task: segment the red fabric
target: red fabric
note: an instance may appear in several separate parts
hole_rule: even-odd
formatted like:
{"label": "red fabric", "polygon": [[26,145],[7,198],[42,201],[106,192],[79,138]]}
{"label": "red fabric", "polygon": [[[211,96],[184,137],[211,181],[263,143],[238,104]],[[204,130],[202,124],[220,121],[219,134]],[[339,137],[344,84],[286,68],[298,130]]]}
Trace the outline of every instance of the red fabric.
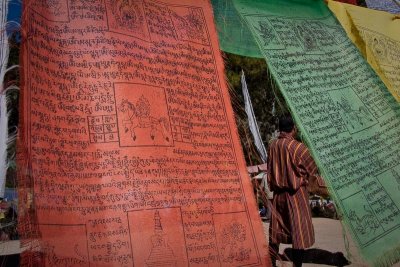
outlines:
{"label": "red fabric", "polygon": [[19,232],[24,250],[21,266],[264,266],[269,265],[267,246],[241,147],[224,73],[224,63],[220,51],[210,2],[203,0],[114,0],[80,1],[60,0],[54,1],[25,0],[24,4],[22,32],[23,36],[21,65],[23,66],[18,163],[19,171]]}

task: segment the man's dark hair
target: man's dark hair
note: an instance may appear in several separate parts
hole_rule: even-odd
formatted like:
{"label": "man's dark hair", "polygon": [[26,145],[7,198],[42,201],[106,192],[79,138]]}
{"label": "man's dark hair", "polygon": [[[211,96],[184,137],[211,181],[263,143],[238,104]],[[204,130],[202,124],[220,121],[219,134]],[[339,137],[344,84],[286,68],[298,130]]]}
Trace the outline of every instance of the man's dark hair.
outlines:
{"label": "man's dark hair", "polygon": [[287,132],[288,133],[292,131],[294,127],[294,123],[292,117],[289,115],[285,115],[279,118],[279,131],[283,132]]}

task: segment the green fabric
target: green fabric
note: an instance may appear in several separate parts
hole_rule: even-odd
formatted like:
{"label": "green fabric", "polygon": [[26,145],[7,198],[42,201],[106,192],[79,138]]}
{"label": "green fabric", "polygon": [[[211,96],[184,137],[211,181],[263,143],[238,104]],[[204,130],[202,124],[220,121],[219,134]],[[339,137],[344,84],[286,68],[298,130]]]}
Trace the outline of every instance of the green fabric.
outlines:
{"label": "green fabric", "polygon": [[251,57],[262,58],[263,56],[260,51],[251,34],[245,23],[242,22],[240,18],[233,5],[232,0],[211,0],[214,12],[214,18],[218,33],[220,45],[221,50],[227,52],[244,56]]}
{"label": "green fabric", "polygon": [[265,0],[255,1],[233,0],[235,6],[253,34],[266,60],[272,74],[282,92],[331,192],[347,226],[365,259],[372,265],[381,266],[389,266],[400,259],[400,107],[384,85],[347,37],[344,31],[322,1],[312,0]]}

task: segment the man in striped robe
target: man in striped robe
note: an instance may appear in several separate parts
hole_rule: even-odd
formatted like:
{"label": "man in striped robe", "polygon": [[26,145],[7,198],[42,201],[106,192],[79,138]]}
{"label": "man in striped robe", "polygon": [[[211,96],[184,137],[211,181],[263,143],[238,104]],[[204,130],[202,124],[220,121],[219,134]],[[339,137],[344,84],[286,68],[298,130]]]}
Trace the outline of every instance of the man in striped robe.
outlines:
{"label": "man in striped robe", "polygon": [[288,244],[292,244],[293,248],[293,266],[301,266],[305,249],[313,245],[315,241],[308,195],[307,186],[309,177],[317,175],[317,168],[306,146],[302,143],[295,140],[297,130],[291,117],[286,116],[279,119],[279,128],[280,134],[278,138],[270,143],[268,151],[268,183],[270,188],[274,193],[272,204],[272,211],[269,232],[270,254],[273,265],[276,266],[276,260],[278,255],[280,243]]}

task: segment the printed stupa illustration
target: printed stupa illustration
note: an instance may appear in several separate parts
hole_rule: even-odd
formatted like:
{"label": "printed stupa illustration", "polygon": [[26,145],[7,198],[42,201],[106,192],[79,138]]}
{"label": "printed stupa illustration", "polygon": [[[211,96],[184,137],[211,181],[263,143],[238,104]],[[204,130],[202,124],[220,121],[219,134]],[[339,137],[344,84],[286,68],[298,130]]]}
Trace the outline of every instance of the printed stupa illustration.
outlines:
{"label": "printed stupa illustration", "polygon": [[176,258],[173,251],[169,245],[162,228],[161,220],[158,209],[155,213],[154,218],[155,225],[154,234],[151,238],[152,244],[150,255],[146,261],[146,265],[149,267],[176,267]]}

